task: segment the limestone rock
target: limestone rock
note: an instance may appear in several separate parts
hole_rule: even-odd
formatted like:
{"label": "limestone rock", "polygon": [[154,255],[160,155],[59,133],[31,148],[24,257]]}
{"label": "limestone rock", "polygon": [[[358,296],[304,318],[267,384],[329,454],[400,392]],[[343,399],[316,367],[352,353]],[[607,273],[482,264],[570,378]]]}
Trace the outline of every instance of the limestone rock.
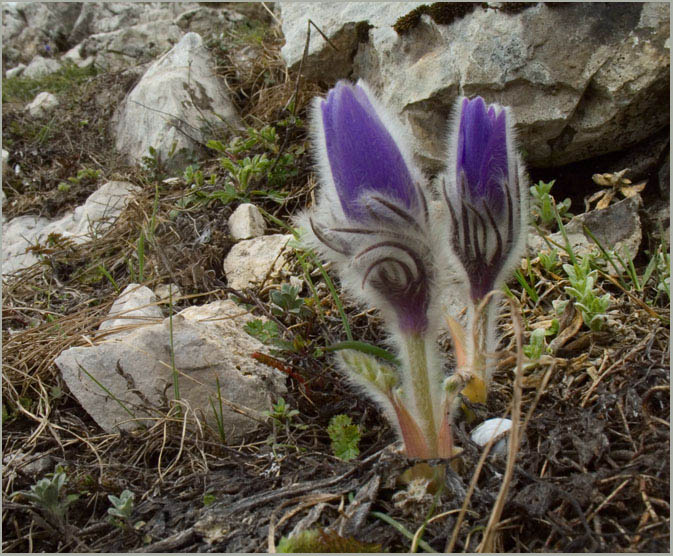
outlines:
{"label": "limestone rock", "polygon": [[111,226],[126,206],[131,196],[141,188],[127,182],[108,182],[91,195],[84,204],[55,221],[37,216],[27,215],[18,217],[2,224],[3,275],[12,273],[35,264],[38,260],[34,254],[25,250],[29,247],[44,241],[52,232],[71,239],[77,244],[86,242],[96,234],[101,234]]}
{"label": "limestone rock", "polygon": [[260,211],[254,204],[248,203],[242,203],[237,208],[228,219],[229,232],[234,240],[250,239],[254,237],[263,236],[266,229],[266,223]]}
{"label": "limestone rock", "polygon": [[[187,155],[201,150],[200,143],[204,142],[205,137],[201,129],[208,125],[215,128],[219,125],[223,136],[231,132],[222,128],[222,120],[235,129],[242,125],[227,91],[215,73],[215,66],[198,33],[188,33],[169,52],[153,63],[116,111],[113,121],[117,149],[133,161],[138,162],[147,155],[150,146],[154,147],[159,158],[171,166],[181,166],[187,159]],[[172,150],[176,155],[168,157]]]}
{"label": "limestone rock", "polygon": [[198,3],[136,2],[117,3],[113,2],[84,2],[78,17],[72,28],[69,38],[71,45],[80,42],[91,35],[114,32],[141,24],[160,21],[172,21],[184,11],[191,10],[198,7]]}
{"label": "limestone rock", "polygon": [[67,43],[67,39],[82,7],[82,3],[56,2],[3,2],[2,13],[3,64],[6,61],[11,64],[30,61],[34,56],[45,52],[45,44],[53,48],[58,44]]}
{"label": "limestone rock", "polygon": [[163,313],[158,305],[156,296],[149,288],[132,282],[122,292],[110,308],[108,320],[103,321],[99,327],[99,331],[113,331],[118,328],[123,328],[115,334],[125,334],[133,330],[139,325],[153,324],[163,319]]}
{"label": "limestone rock", "polygon": [[303,69],[307,76],[332,84],[337,78],[363,78],[398,117],[408,135],[416,159],[426,171],[435,173],[444,167],[447,118],[458,95],[481,95],[486,101],[511,106],[527,164],[537,167],[557,166],[624,149],[669,126],[669,89],[670,53],[666,45],[669,36],[670,6],[662,2],[620,4],[534,3],[515,14],[496,3],[476,4],[468,10],[446,2],[443,17],[423,15],[401,35],[392,26],[398,18],[419,5],[415,3],[398,3],[387,6],[377,3],[281,3],[281,17],[286,40],[282,53],[289,67],[297,67],[305,44],[307,18],[311,18],[340,49],[334,52],[316,32],[312,32],[308,59]]}
{"label": "limestone rock", "polygon": [[23,215],[2,223],[2,275],[10,274],[22,268],[26,268],[38,262],[37,257],[32,253],[25,250],[35,244],[42,235],[44,229],[50,224],[50,220],[42,217],[31,215]]}
{"label": "limestone rock", "polygon": [[414,147],[425,166],[438,168],[443,165],[443,142],[447,116],[457,95],[481,95],[489,102],[498,102],[512,107],[527,163],[537,166],[559,165],[622,149],[647,137],[668,124],[668,100],[669,53],[663,46],[669,27],[669,7],[662,4],[627,4],[607,6],[572,4],[551,6],[547,3],[539,3],[517,14],[481,7],[447,25],[440,25],[424,15],[419,25],[402,37],[389,27],[370,30],[370,41],[359,50],[355,58],[353,73],[366,79],[398,113],[416,141]]}
{"label": "limestone rock", "polygon": [[58,71],[62,66],[61,62],[55,59],[42,57],[38,55],[34,58],[26,68],[22,71],[22,77],[36,79],[48,74]]}
{"label": "limestone rock", "polygon": [[6,78],[8,78],[19,77],[27,66],[24,64],[18,64],[17,66],[13,68],[6,71]]}
{"label": "limestone rock", "polygon": [[33,101],[26,106],[26,109],[33,118],[40,118],[52,112],[59,104],[57,97],[51,93],[47,92],[41,92],[35,97]]}
{"label": "limestone rock", "polygon": [[218,9],[207,7],[200,7],[195,9],[184,12],[175,19],[174,23],[184,32],[194,32],[206,38],[214,34],[220,34],[226,29],[234,28],[235,23],[246,20],[245,16],[235,11],[224,9]]}
{"label": "limestone rock", "polygon": [[[172,341],[175,367],[179,373],[179,398],[216,429],[216,420],[211,402],[219,413],[217,378],[223,400],[222,414],[227,442],[237,442],[266,419],[262,412],[270,408],[270,402],[286,391],[284,374],[254,361],[250,354],[265,349],[261,343],[244,332],[242,328],[252,317],[230,300],[222,300],[199,307],[190,307],[172,317]],[[117,336],[90,347],[73,347],[60,354],[56,362],[69,389],[95,421],[107,432],[133,429],[142,423],[151,424],[147,417],[156,415],[156,406],[165,406],[173,396],[173,372],[171,364],[171,337],[168,317],[161,323],[142,327],[122,336]],[[108,390],[110,396],[90,378],[87,372]],[[240,408],[243,414],[232,410],[232,406]]]}
{"label": "limestone rock", "polygon": [[[638,210],[642,205],[641,195],[636,195],[618,202],[602,210],[595,210],[575,216],[565,226],[566,234],[575,254],[580,257],[591,251],[600,252],[598,248],[589,235],[585,235],[583,226],[586,226],[606,250],[618,252],[626,263],[637,255],[642,237],[641,223]],[[538,234],[535,232],[528,235],[528,253],[533,257],[537,256],[541,251],[548,251],[548,246]],[[563,237],[559,231],[550,235],[551,240],[561,245],[565,245]],[[610,266],[607,271],[614,271]],[[615,259],[616,263],[619,269],[620,265]]]}
{"label": "limestone rock", "polygon": [[421,2],[337,2],[326,3],[305,2],[278,2],[279,13],[286,42],[280,52],[289,69],[297,69],[302,58],[307,34],[307,23],[310,18],[329,39],[338,50],[334,50],[312,27],[308,55],[301,70],[307,78],[331,81],[348,76],[353,66],[353,56],[360,42],[366,41],[368,28],[391,27],[398,19],[422,4]]}
{"label": "limestone rock", "polygon": [[150,61],[172,48],[180,39],[182,33],[178,27],[169,20],[159,20],[126,27],[110,32],[91,35],[82,42],[82,49],[79,54],[84,58],[94,56],[96,66],[107,71],[118,71],[137,64]]}
{"label": "limestone rock", "polygon": [[285,263],[285,254],[286,246],[292,235],[274,234],[241,241],[232,247],[224,261],[223,266],[230,287],[240,290],[258,284],[281,269]]}
{"label": "limestone rock", "polygon": [[95,56],[91,55],[87,57],[83,57],[84,47],[84,43],[79,43],[73,47],[61,57],[61,60],[65,62],[69,62],[76,65],[81,68],[85,68],[91,66],[95,61]]}

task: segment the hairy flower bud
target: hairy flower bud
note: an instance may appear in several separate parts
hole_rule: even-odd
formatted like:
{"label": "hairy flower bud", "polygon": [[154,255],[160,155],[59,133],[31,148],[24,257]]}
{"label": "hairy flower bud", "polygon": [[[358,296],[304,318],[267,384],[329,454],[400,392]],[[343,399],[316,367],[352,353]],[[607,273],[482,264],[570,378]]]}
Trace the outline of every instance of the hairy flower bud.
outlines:
{"label": "hairy flower bud", "polygon": [[360,300],[374,304],[386,314],[394,315],[397,327],[402,333],[424,333],[428,327],[434,275],[433,257],[429,242],[429,218],[425,195],[419,186],[420,174],[413,166],[392,120],[379,105],[362,81],[355,85],[341,80],[328,94],[327,99],[316,99],[313,113],[314,139],[317,149],[321,189],[318,205],[308,219],[307,226],[313,233],[313,245],[327,258],[335,262],[345,285]]}
{"label": "hairy flower bud", "polygon": [[462,97],[457,104],[457,116],[453,123],[449,139],[449,167],[444,178],[444,193],[450,216],[450,250],[463,268],[469,285],[469,295],[475,303],[498,286],[517,259],[525,242],[527,205],[525,179],[522,164],[516,150],[511,112],[507,108],[494,104],[487,106],[481,96],[471,100]]}

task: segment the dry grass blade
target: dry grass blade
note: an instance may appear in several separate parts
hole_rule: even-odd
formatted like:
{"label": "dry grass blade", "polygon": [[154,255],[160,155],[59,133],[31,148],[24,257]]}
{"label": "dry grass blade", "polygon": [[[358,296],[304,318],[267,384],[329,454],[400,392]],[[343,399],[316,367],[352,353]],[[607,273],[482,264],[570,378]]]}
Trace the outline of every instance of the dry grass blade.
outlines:
{"label": "dry grass blade", "polygon": [[520,439],[524,432],[520,422],[521,410],[523,360],[523,330],[520,306],[513,300],[509,298],[517,346],[517,358],[512,406],[512,427],[510,431],[509,446],[507,464],[500,491],[497,498],[484,533],[483,540],[478,548],[478,552],[494,552],[494,535],[502,513],[514,470]]}

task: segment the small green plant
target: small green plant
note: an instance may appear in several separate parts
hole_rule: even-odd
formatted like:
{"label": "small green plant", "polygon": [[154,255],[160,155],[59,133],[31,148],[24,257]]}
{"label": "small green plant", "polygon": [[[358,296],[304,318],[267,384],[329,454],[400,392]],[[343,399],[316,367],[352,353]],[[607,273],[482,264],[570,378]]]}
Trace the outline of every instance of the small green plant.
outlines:
{"label": "small green plant", "polygon": [[[554,200],[550,192],[555,182],[555,180],[546,183],[541,181],[529,188],[532,196],[532,212],[535,217],[545,228],[549,229],[552,223],[555,222]],[[561,217],[567,217],[572,216],[568,211],[572,202],[567,197],[563,202],[555,204],[558,212]]]}
{"label": "small green plant", "polygon": [[648,264],[641,279],[641,283],[643,288],[654,275],[657,296],[665,293],[667,301],[670,301],[670,255],[664,242],[657,247]]}
{"label": "small green plant", "polygon": [[272,312],[277,316],[281,316],[285,314],[293,315],[300,318],[306,318],[312,314],[311,310],[306,306],[303,298],[298,297],[299,292],[299,288],[286,284],[282,284],[281,289],[270,292],[270,298],[275,307],[272,307]]}
{"label": "small green plant", "polygon": [[34,505],[50,517],[60,526],[64,526],[69,505],[80,497],[76,494],[66,494],[64,488],[67,482],[67,476],[64,468],[58,465],[54,472],[48,474],[45,478],[41,479],[34,485],[30,487],[30,491],[19,491],[13,494],[17,495],[21,494],[26,498]]}
{"label": "small green plant", "polygon": [[382,548],[380,544],[364,543],[351,537],[347,538],[342,537],[338,533],[321,529],[310,529],[301,532],[291,537],[282,537],[277,547],[277,553],[326,553],[330,552],[337,553],[374,553],[381,552]]}
{"label": "small green plant", "polygon": [[582,314],[583,321],[591,330],[596,331],[601,329],[606,317],[606,312],[611,302],[609,293],[598,297],[595,287],[595,283],[597,275],[597,270],[591,270],[592,255],[586,255],[580,262],[572,264],[564,264],[563,268],[568,276],[570,282],[570,286],[565,287],[565,292],[575,299],[575,304]]}
{"label": "small green plant", "polygon": [[560,261],[558,256],[558,252],[555,248],[548,252],[539,252],[539,259],[542,266],[547,272],[554,272],[558,266]]}
{"label": "small green plant", "polygon": [[527,259],[527,264],[526,266],[528,270],[527,277],[524,274],[521,269],[516,269],[514,273],[515,278],[528,294],[533,303],[537,303],[539,299],[539,296],[536,289],[536,280],[532,271],[532,267],[529,260]]}
{"label": "small green plant", "polygon": [[359,455],[359,442],[361,438],[360,426],[352,423],[351,417],[343,414],[332,416],[327,431],[331,441],[331,448],[336,457],[345,461],[348,461],[355,458]]}
{"label": "small green plant", "polygon": [[525,356],[532,361],[536,361],[547,352],[547,344],[545,338],[547,334],[543,328],[537,328],[531,332],[529,343],[522,348]]}
{"label": "small green plant", "polygon": [[268,416],[277,424],[285,425],[289,425],[295,417],[299,414],[299,410],[293,409],[288,405],[287,405],[283,397],[280,397],[276,403],[272,405],[272,410],[263,412]]}
{"label": "small green plant", "polygon": [[185,169],[183,173],[183,177],[186,183],[191,187],[196,187],[200,188],[204,186],[205,180],[203,172],[199,169],[197,165],[188,165]]}
{"label": "small green plant", "polygon": [[108,498],[112,505],[107,511],[108,514],[114,517],[126,521],[130,521],[134,507],[134,493],[126,489],[122,491],[119,497],[112,495],[108,495]]}
{"label": "small green plant", "polygon": [[245,324],[244,327],[245,332],[257,339],[264,344],[273,344],[280,337],[277,323],[273,321],[265,321],[261,319],[255,319]]}
{"label": "small green plant", "polygon": [[166,164],[176,153],[177,145],[177,141],[174,141],[164,161],[154,146],[148,146],[148,155],[142,157],[141,163],[142,168],[150,175],[153,180],[161,180],[164,176],[166,168]]}
{"label": "small green plant", "polygon": [[217,499],[215,495],[212,492],[208,491],[203,495],[203,505],[206,507],[210,506],[215,503]]}
{"label": "small green plant", "polygon": [[[259,130],[248,128],[245,136],[233,138],[227,145],[216,139],[208,141],[207,146],[223,155],[220,159],[220,163],[226,174],[223,186],[218,190],[205,194],[209,199],[217,199],[226,204],[234,200],[248,201],[255,196],[266,197],[280,203],[285,199],[285,193],[273,189],[284,186],[288,179],[298,174],[296,159],[304,153],[304,145],[294,144],[284,149],[275,127],[265,126]],[[292,125],[300,125],[301,121],[295,118]]]}

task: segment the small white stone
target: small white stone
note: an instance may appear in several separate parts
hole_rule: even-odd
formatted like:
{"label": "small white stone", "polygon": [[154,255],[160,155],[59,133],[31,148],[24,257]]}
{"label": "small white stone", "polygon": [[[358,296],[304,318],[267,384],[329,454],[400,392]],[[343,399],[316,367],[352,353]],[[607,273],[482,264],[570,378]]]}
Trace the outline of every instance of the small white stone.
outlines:
{"label": "small white stone", "polygon": [[25,70],[26,66],[25,64],[20,64],[15,67],[6,71],[6,78],[11,78],[20,76],[23,72]]}
{"label": "small white stone", "polygon": [[234,245],[223,262],[223,267],[230,287],[240,290],[260,283],[267,278],[271,277],[283,267],[286,261],[285,254],[286,245],[293,235],[274,234],[242,241]]}
{"label": "small white stone", "polygon": [[[130,332],[139,325],[144,325],[155,324],[163,319],[163,314],[160,307],[156,304],[157,300],[155,294],[148,288],[131,282],[123,291],[113,304],[109,312],[109,319],[102,322],[98,330],[110,330],[119,327],[129,328],[116,333],[118,334]],[[137,325],[132,327],[129,325]]]}
{"label": "small white stone", "polygon": [[266,224],[262,215],[258,208],[254,204],[248,203],[242,204],[233,212],[228,221],[229,229],[232,237],[235,241],[256,237],[263,236],[266,229]]}
{"label": "small white stone", "polygon": [[504,418],[492,418],[483,422],[474,429],[471,433],[471,440],[481,447],[484,447],[492,438],[503,437],[493,443],[491,452],[500,455],[505,454],[507,450],[508,442],[506,437],[512,426],[512,420]]}
{"label": "small white stone", "polygon": [[26,106],[26,109],[32,117],[38,118],[47,114],[59,105],[59,101],[54,94],[47,92],[40,92],[31,103]]}

